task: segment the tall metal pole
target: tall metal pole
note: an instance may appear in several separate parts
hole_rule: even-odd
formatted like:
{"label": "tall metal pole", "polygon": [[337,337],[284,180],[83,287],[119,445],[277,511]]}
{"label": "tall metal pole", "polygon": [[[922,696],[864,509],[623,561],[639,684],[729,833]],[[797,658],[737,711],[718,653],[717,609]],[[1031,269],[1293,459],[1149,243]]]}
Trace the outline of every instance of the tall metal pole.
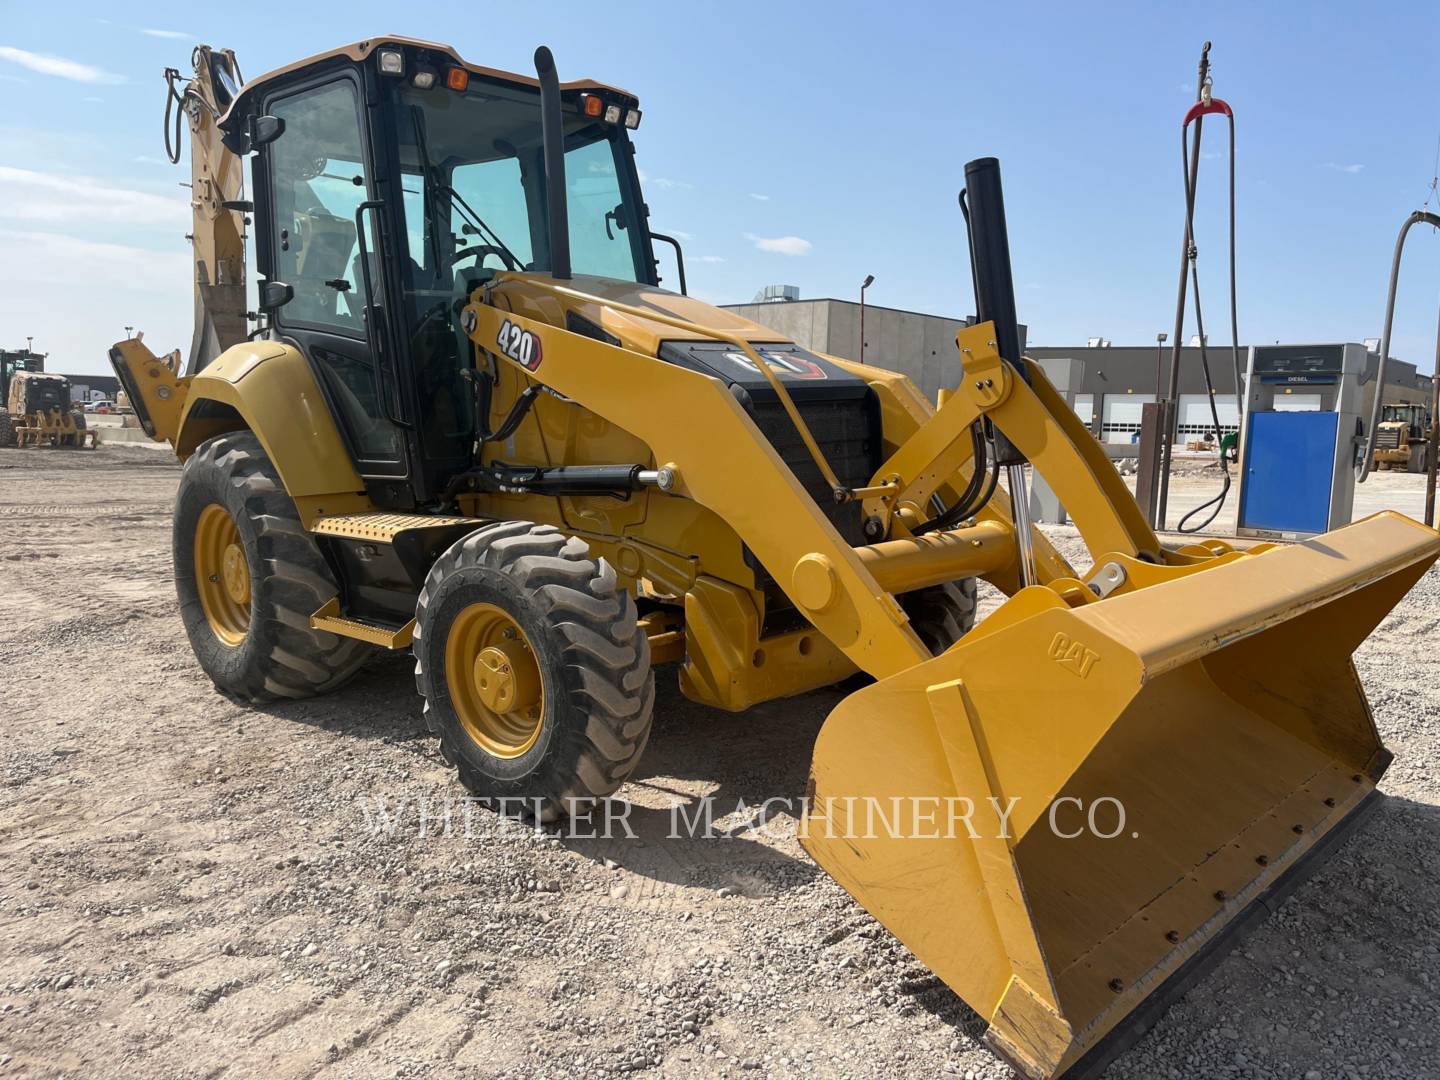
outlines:
{"label": "tall metal pole", "polygon": [[[1171,361],[1166,400],[1172,403],[1178,401],[1178,375],[1183,337],[1184,310],[1187,297],[1187,276],[1193,241],[1190,225],[1190,216],[1187,209],[1181,255]],[[1160,484],[1156,517],[1156,528],[1163,531],[1167,518],[1169,477],[1178,409],[1172,406],[1165,423],[1161,449]],[[1187,190],[1193,194],[1196,190],[1203,116],[1195,119],[1193,131]],[[1198,71],[1196,101],[1203,100],[1208,77],[1208,54],[1212,44],[1208,40],[1203,46]]]}
{"label": "tall metal pole", "polygon": [[[1426,435],[1427,442],[1425,523],[1431,528],[1435,528],[1435,514],[1437,471],[1437,460],[1440,456],[1440,326],[1437,326],[1435,372],[1432,376],[1432,388],[1430,410],[1430,425]],[[1377,394],[1383,394],[1384,386],[1377,386]]]}
{"label": "tall metal pole", "polygon": [[1163,367],[1163,345],[1168,336],[1165,332],[1161,332],[1156,334],[1157,345],[1156,366],[1155,400],[1159,402],[1163,400],[1162,371]]}
{"label": "tall metal pole", "polygon": [[865,361],[865,291],[874,282],[874,274],[866,276],[860,288],[860,309],[859,320],[860,324],[859,361],[862,365]]}

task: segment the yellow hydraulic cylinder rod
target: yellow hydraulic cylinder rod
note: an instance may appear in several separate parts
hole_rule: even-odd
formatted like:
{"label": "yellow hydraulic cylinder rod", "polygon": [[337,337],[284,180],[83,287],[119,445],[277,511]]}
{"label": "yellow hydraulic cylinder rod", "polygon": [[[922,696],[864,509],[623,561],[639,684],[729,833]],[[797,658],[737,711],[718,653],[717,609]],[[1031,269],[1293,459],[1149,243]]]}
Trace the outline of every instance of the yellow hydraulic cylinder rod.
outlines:
{"label": "yellow hydraulic cylinder rod", "polygon": [[883,542],[854,549],[884,591],[894,594],[952,581],[969,576],[983,576],[1011,565],[1016,557],[1015,533],[1012,528],[997,521],[985,521],[969,527]]}

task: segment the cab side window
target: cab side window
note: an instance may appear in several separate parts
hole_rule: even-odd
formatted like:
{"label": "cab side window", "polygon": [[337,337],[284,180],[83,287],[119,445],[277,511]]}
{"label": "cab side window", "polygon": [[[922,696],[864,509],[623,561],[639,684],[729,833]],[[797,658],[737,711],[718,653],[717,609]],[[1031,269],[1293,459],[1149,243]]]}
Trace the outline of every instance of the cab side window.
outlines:
{"label": "cab side window", "polygon": [[[329,329],[360,337],[365,336],[361,316],[363,287],[355,213],[366,197],[367,185],[355,87],[342,80],[277,101],[272,112],[286,122],[285,134],[272,145],[271,190],[275,209],[272,241],[278,278],[294,287],[294,298],[281,312],[281,321]],[[370,252],[374,252],[373,237],[366,237]]]}
{"label": "cab side window", "polygon": [[[284,133],[267,148],[273,224],[269,244],[272,255],[272,277],[293,287],[293,298],[276,313],[279,326],[302,345],[322,379],[365,475],[396,471],[387,464],[401,461],[399,433],[389,419],[367,340],[364,313],[366,289],[355,215],[370,189],[356,84],[348,79],[339,79],[270,101],[267,111],[285,121]],[[384,286],[376,257],[374,214],[364,217],[372,287],[378,292]]]}

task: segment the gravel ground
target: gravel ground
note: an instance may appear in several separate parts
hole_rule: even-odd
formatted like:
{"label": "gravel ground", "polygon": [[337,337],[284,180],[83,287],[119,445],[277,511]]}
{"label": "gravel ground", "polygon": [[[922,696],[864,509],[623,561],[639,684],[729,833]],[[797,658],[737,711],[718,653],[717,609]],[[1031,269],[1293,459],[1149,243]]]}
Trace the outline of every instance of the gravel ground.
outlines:
{"label": "gravel ground", "polygon": [[[636,778],[624,791],[636,840],[551,836],[466,806],[422,724],[407,657],[382,657],[344,691],[316,701],[245,710],[216,695],[193,662],[174,608],[167,524],[178,474],[168,454],[116,445],[91,453],[0,450],[0,666],[6,728],[0,756],[0,1074],[34,1076],[572,1076],[634,1071],[677,1076],[1010,1076],[976,1040],[983,1024],[803,855],[786,815],[752,829],[753,812],[735,814],[733,839],[668,839],[670,804],[710,794],[726,806],[803,793],[810,743],[839,693],[820,692],[732,717],[685,702],[670,671],[660,670],[656,730]],[[1362,649],[1358,662],[1385,740],[1398,757],[1382,787],[1392,796],[1360,833],[1109,1071],[1108,1077],[1440,1077],[1440,736],[1440,665],[1433,659],[1440,581],[1432,571]],[[1057,542],[1073,550],[1074,531],[1056,529]]]}

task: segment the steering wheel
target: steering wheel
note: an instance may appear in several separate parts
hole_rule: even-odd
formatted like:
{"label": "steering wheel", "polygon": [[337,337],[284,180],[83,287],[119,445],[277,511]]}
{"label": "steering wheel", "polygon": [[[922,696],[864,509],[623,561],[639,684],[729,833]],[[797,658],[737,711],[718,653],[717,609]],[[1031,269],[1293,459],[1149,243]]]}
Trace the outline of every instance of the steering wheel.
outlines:
{"label": "steering wheel", "polygon": [[493,245],[475,245],[463,248],[455,252],[452,258],[452,264],[467,258],[475,258],[477,267],[481,264],[486,257],[493,254],[502,262],[507,270],[516,271],[522,269],[517,261],[503,248]]}

